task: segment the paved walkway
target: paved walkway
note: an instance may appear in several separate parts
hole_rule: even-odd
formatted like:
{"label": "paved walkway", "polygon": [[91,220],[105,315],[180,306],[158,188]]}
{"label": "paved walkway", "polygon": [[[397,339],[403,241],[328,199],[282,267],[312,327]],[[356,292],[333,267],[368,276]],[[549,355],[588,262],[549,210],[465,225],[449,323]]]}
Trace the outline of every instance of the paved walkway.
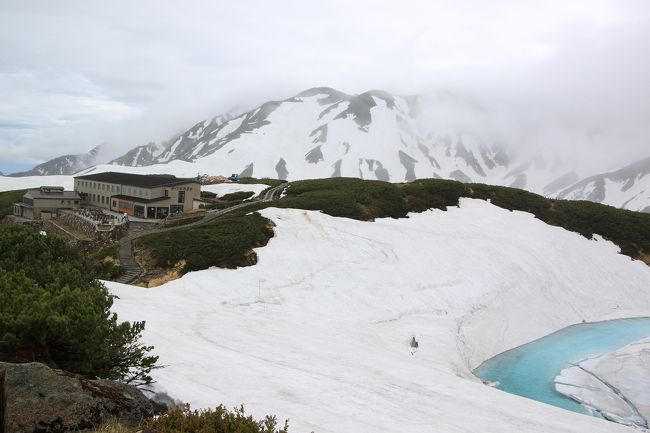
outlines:
{"label": "paved walkway", "polygon": [[148,235],[178,230],[203,225],[221,216],[236,210],[261,202],[271,201],[279,197],[282,191],[287,187],[288,183],[284,183],[266,191],[258,200],[243,203],[225,209],[210,211],[206,214],[204,218],[198,221],[184,225],[165,228],[157,228],[149,230],[143,230],[126,236],[121,239],[119,243],[119,256],[120,264],[126,272],[114,281],[122,283],[131,283],[142,275],[143,271],[135,260],[133,253],[133,241],[137,239]]}

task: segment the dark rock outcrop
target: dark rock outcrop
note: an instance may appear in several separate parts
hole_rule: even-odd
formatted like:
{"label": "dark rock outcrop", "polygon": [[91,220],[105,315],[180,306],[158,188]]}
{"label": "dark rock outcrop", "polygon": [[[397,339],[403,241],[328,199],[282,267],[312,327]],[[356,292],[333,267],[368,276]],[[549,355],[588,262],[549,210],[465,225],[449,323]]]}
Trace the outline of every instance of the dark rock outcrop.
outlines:
{"label": "dark rock outcrop", "polygon": [[41,363],[12,364],[0,362],[0,371],[7,370],[8,387],[7,406],[8,418],[7,433],[60,433],[96,427],[109,419],[115,419],[124,425],[137,426],[145,419],[153,414],[152,404],[137,388],[120,383],[106,380],[91,380],[58,370],[54,370]]}

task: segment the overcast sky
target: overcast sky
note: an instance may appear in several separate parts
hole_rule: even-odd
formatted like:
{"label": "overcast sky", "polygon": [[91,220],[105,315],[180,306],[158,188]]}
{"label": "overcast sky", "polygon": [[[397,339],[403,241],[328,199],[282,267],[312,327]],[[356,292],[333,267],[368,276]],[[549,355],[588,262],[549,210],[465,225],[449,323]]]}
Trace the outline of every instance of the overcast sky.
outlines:
{"label": "overcast sky", "polygon": [[650,156],[650,0],[599,0],[385,1],[381,0],[311,1],[70,1],[0,0],[0,171],[14,172],[66,153],[81,153],[105,141],[123,149],[168,138],[198,121],[237,106],[252,107],[269,99],[284,99],[304,89],[324,84],[352,94],[375,88],[402,94],[425,93],[447,88],[512,113],[531,130],[569,130],[563,139],[548,133],[548,141],[571,147],[571,133],[576,133],[576,141],[604,158],[611,154],[611,164]]}

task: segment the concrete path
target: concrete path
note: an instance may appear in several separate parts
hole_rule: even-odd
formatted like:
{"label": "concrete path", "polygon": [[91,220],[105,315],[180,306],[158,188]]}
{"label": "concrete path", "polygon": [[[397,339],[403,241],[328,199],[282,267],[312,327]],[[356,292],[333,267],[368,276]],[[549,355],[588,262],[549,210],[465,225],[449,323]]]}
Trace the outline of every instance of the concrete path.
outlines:
{"label": "concrete path", "polygon": [[133,253],[133,241],[139,238],[152,234],[167,232],[203,225],[221,216],[236,210],[261,202],[265,202],[274,200],[278,198],[283,190],[287,187],[288,183],[284,183],[266,191],[258,200],[243,203],[225,209],[210,211],[201,220],[180,226],[176,226],[167,228],[157,228],[149,230],[145,230],[125,236],[119,241],[119,257],[120,263],[125,271],[120,277],[114,281],[127,284],[132,282],[141,276],[143,271],[135,260]]}

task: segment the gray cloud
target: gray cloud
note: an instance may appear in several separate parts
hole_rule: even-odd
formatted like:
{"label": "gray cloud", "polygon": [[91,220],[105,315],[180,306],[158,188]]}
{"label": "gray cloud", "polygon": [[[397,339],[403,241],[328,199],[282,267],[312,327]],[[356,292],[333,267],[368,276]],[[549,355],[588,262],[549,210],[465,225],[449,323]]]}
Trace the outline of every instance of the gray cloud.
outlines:
{"label": "gray cloud", "polygon": [[324,84],[352,93],[379,88],[398,93],[422,93],[443,89],[470,96],[516,124],[513,134],[530,146],[571,147],[592,153],[591,158],[608,163],[626,162],[648,154],[650,131],[650,59],[650,6],[645,0],[519,1],[334,1],[320,2],[288,1],[205,1],[177,2],[167,1],[115,2],[2,0],[0,23],[0,171],[12,163],[33,164],[66,153],[81,153],[104,141],[123,149],[165,138],[199,120],[238,105],[250,106],[268,99],[287,97],[305,88]]}

